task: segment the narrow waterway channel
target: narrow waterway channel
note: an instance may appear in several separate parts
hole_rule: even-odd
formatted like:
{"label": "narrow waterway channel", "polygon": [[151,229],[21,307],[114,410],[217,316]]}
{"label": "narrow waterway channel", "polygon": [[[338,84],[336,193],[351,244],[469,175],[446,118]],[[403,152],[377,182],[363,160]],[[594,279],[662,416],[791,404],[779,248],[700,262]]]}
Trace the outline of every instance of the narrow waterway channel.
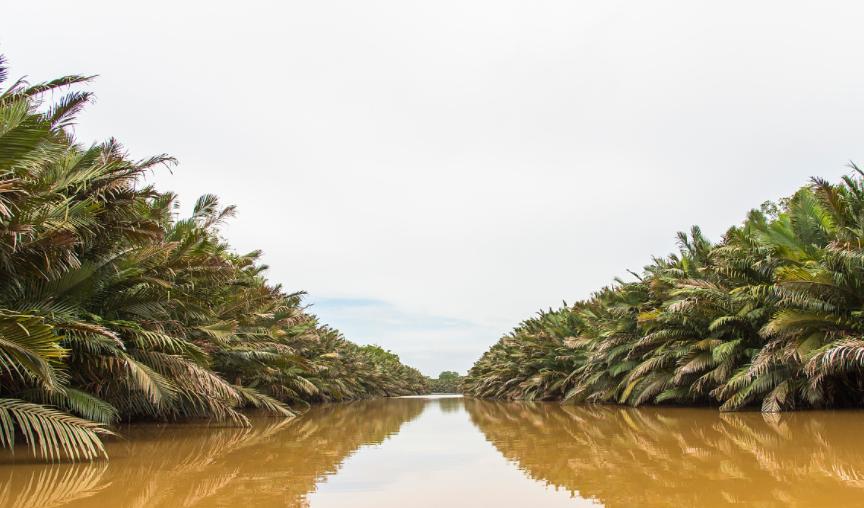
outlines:
{"label": "narrow waterway channel", "polygon": [[0,507],[220,507],[259,508],[283,506],[356,507],[697,506],[855,506],[864,496],[864,444],[860,437],[864,415],[860,412],[806,412],[769,417],[758,413],[723,414],[707,409],[576,407],[547,403],[490,402],[456,397],[431,397],[376,400],[319,406],[295,420],[256,419],[252,428],[245,429],[189,424],[167,425],[137,425],[120,429],[125,438],[107,443],[111,461],[47,465],[35,462],[21,450],[15,458],[4,454],[0,463]]}

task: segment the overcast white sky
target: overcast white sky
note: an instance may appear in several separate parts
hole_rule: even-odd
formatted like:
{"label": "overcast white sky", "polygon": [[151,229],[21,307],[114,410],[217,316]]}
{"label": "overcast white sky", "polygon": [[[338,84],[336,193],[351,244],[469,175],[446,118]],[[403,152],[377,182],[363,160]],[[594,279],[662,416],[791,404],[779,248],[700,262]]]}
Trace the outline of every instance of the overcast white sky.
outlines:
{"label": "overcast white sky", "polygon": [[116,136],[137,157],[166,152],[181,160],[173,175],[164,170],[153,177],[159,188],[176,190],[188,207],[200,193],[214,192],[241,211],[224,233],[240,251],[263,248],[271,279],[309,292],[314,311],[355,341],[380,343],[430,375],[445,369],[464,370],[504,332],[539,309],[586,297],[595,289],[675,248],[674,233],[696,223],[713,239],[763,201],[788,195],[814,174],[834,179],[847,172],[846,161],[864,161],[861,120],[864,116],[864,5],[859,2],[539,1],[385,1],[101,2],[10,2],[0,10],[0,50],[10,59],[12,77],[27,74],[33,82],[70,73],[100,74],[92,87],[99,99],[80,118],[77,135],[85,143]]}

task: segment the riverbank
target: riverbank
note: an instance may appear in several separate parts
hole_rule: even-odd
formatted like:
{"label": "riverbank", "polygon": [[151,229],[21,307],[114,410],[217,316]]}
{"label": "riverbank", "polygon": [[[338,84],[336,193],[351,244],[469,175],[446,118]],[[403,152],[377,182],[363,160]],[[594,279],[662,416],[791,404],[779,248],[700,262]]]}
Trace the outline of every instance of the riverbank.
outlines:
{"label": "riverbank", "polygon": [[[357,345],[310,313],[302,291],[289,292],[267,278],[261,250],[239,253],[226,241],[220,228],[238,212],[211,193],[199,196],[187,217],[179,216],[180,203],[174,191],[154,188],[145,181],[149,173],[177,165],[168,154],[133,160],[114,138],[99,144],[78,144],[72,128],[77,114],[90,102],[89,77],[73,75],[42,83],[10,80],[0,99],[0,220],[0,352],[0,448],[21,447],[23,438],[32,452],[47,460],[87,460],[106,455],[100,440],[118,421],[210,419],[241,426],[248,424],[244,411],[252,409],[286,417],[305,404],[427,392],[427,378],[379,345]],[[291,222],[282,216],[278,234],[291,237]],[[8,76],[4,58],[0,56],[0,86]]]}
{"label": "riverbank", "polygon": [[616,403],[637,406],[657,404],[716,405],[722,412],[753,408],[771,413],[806,408],[864,407],[864,341],[860,340],[860,311],[864,297],[864,228],[860,227],[864,200],[864,173],[854,166],[850,176],[835,184],[815,177],[791,196],[750,211],[742,223],[731,227],[716,244],[708,240],[698,227],[677,234],[679,251],[664,257],[656,257],[639,273],[630,271],[629,281],[618,279],[589,298],[527,319],[493,345],[472,367],[462,385],[467,394],[491,398]]}

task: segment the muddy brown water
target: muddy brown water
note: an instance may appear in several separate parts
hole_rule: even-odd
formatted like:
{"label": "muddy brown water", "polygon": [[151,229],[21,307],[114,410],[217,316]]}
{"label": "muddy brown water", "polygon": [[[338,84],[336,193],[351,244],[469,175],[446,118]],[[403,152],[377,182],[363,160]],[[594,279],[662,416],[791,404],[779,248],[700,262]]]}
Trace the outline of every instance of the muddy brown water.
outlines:
{"label": "muddy brown water", "polygon": [[578,407],[546,403],[491,402],[455,397],[417,397],[317,406],[301,417],[289,421],[259,418],[247,429],[198,424],[136,425],[119,429],[125,439],[106,443],[111,460],[89,463],[45,465],[32,460],[22,447],[14,457],[0,455],[0,506],[20,508],[67,507],[219,507],[256,508],[294,506],[384,507],[697,506],[864,506],[864,411],[806,412],[769,417],[756,413],[721,414],[709,409]]}

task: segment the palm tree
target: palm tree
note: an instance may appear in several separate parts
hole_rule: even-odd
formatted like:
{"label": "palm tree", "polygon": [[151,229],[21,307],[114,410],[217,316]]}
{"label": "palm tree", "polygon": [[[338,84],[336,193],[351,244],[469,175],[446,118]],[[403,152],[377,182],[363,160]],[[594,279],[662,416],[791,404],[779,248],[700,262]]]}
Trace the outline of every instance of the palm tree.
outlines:
{"label": "palm tree", "polygon": [[750,212],[743,224],[730,229],[719,243],[711,244],[695,226],[689,234],[679,233],[679,253],[656,259],[632,282],[617,281],[585,301],[544,313],[519,325],[479,359],[463,383],[465,392],[481,398],[559,399],[569,402],[600,402],[636,405],[661,403],[715,405],[726,411],[758,406],[767,413],[803,407],[861,406],[864,402],[864,350],[860,309],[864,308],[864,173],[853,166],[854,174],[836,185],[817,179],[778,204],[768,203]]}
{"label": "palm tree", "polygon": [[[0,437],[0,446],[12,447],[20,435],[46,459],[92,459],[103,452],[99,435],[111,434],[106,428],[119,420],[212,418],[243,426],[250,424],[243,411],[250,408],[286,418],[313,400],[341,400],[426,391],[426,377],[400,363],[399,357],[375,354],[351,343],[304,310],[301,293],[287,293],[266,279],[259,251],[237,255],[220,235],[219,227],[236,213],[233,206],[222,207],[215,195],[200,196],[189,218],[177,218],[177,196],[142,184],[141,175],[176,162],[165,154],[133,162],[115,140],[84,148],[74,140],[68,128],[91,94],[69,88],[89,82],[89,77],[71,76],[33,86],[19,79],[0,94],[0,281],[0,396]],[[47,104],[46,94],[66,91],[58,100]],[[8,74],[0,58],[0,85]]]}

